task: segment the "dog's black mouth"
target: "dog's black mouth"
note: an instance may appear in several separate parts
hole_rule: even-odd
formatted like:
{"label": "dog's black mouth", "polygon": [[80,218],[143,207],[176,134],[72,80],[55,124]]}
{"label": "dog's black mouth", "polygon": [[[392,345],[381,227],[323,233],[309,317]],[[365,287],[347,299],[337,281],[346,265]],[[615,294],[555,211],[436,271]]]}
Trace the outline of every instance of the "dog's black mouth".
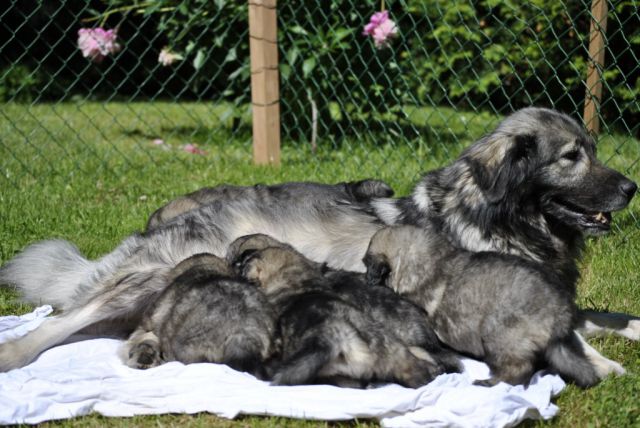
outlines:
{"label": "dog's black mouth", "polygon": [[575,226],[586,232],[595,234],[608,232],[611,228],[612,217],[611,212],[603,211],[591,211],[580,207],[563,200],[555,199],[550,201],[552,214],[564,223]]}

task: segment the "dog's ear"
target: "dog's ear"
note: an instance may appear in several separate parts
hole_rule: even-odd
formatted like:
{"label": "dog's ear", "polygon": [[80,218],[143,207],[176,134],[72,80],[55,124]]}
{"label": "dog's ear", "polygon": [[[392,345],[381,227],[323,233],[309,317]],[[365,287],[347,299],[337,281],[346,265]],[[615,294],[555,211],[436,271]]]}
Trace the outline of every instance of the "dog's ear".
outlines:
{"label": "dog's ear", "polygon": [[237,275],[244,276],[244,270],[248,262],[254,257],[257,252],[257,249],[249,249],[244,251],[233,260],[233,269]]}
{"label": "dog's ear", "polygon": [[344,186],[346,192],[350,197],[358,202],[367,202],[375,198],[389,198],[393,196],[394,192],[392,188],[386,183],[380,180],[368,179],[358,181],[345,183]]}
{"label": "dog's ear", "polygon": [[501,201],[507,194],[521,195],[524,191],[522,187],[530,177],[533,167],[533,154],[536,149],[537,141],[534,135],[525,134],[509,137],[503,137],[492,146],[494,150],[486,150],[480,153],[470,152],[468,158],[474,179],[490,203]]}
{"label": "dog's ear", "polygon": [[391,268],[385,256],[379,255],[374,255],[367,253],[363,259],[366,269],[366,274],[365,276],[367,285],[372,286],[386,286],[388,283],[389,276],[391,272]]}
{"label": "dog's ear", "polygon": [[199,272],[209,275],[230,277],[234,275],[233,271],[226,261],[212,254],[206,253],[198,253],[200,254],[193,255],[177,264],[167,275],[167,281],[172,282],[178,279],[179,277],[188,272]]}

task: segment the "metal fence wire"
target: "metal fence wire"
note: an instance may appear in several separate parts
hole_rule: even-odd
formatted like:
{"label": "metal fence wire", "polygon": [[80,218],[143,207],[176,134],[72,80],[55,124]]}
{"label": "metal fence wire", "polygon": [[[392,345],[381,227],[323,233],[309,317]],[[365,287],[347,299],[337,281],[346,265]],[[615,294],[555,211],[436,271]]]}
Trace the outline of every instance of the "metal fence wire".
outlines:
{"label": "metal fence wire", "polygon": [[[543,0],[520,2],[509,0],[423,0],[375,1],[335,0],[329,1],[280,1],[277,8],[282,142],[290,150],[309,151],[308,162],[316,162],[313,151],[360,147],[381,151],[385,145],[398,146],[428,144],[452,159],[459,149],[495,126],[495,119],[525,105],[551,106],[581,119],[585,101],[591,1]],[[173,145],[196,153],[233,140],[250,155],[250,77],[247,3],[224,0],[89,0],[31,1],[4,1],[0,17],[0,173],[7,185],[22,186],[59,171],[54,160],[62,158],[74,163],[73,174],[89,176],[118,172],[125,168],[158,168],[158,151],[154,145]],[[600,104],[601,136],[616,136],[610,159],[630,173],[638,161],[640,129],[640,1],[610,1],[607,15],[603,95]],[[363,34],[363,28],[382,5],[397,27],[397,34],[377,48],[374,38]],[[162,162],[185,162],[182,157],[162,158]],[[134,144],[135,156],[123,144]]]}

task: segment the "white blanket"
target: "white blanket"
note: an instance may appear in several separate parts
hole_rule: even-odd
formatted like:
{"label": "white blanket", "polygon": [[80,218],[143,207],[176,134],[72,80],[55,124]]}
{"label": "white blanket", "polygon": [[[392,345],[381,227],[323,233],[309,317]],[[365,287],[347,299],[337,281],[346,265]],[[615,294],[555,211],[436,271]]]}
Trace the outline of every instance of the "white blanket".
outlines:
{"label": "white blanket", "polygon": [[[117,351],[122,342],[114,339],[88,338],[56,347],[45,352],[34,362],[26,367],[0,374],[0,424],[31,423],[67,418],[96,412],[106,416],[127,416],[147,414],[208,412],[227,418],[233,418],[240,414],[269,415],[322,420],[377,419],[386,427],[440,426],[455,427],[498,427],[513,426],[525,419],[550,419],[559,410],[550,400],[562,390],[565,385],[559,376],[540,373],[536,374],[527,388],[502,384],[489,388],[473,386],[471,381],[488,377],[489,371],[485,364],[465,359],[465,373],[441,375],[429,384],[418,389],[411,389],[392,384],[362,390],[320,385],[287,387],[270,385],[245,373],[237,372],[223,365],[170,363],[148,370],[137,370],[126,367],[118,358]],[[37,327],[51,312],[51,307],[43,306],[24,316],[0,317],[0,343],[16,338]]]}

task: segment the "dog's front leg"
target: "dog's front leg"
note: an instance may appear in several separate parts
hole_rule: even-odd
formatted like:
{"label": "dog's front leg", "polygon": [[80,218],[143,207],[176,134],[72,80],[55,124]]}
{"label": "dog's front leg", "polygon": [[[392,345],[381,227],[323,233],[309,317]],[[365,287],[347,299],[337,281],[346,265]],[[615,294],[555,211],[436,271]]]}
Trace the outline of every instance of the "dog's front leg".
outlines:
{"label": "dog's front leg", "polygon": [[92,304],[74,310],[70,311],[59,316],[46,319],[39,327],[16,340],[0,344],[0,373],[25,366],[31,362],[42,352],[55,345],[60,343],[71,335],[85,327],[101,319],[99,306]]}
{"label": "dog's front leg", "polygon": [[594,367],[599,378],[603,379],[611,374],[621,375],[626,373],[626,370],[620,364],[615,361],[608,359],[601,354],[594,348],[586,342],[582,336],[576,331],[575,333],[579,340],[583,351],[588,360],[591,362]]}
{"label": "dog's front leg", "polygon": [[612,334],[616,334],[635,341],[640,340],[640,318],[632,315],[621,313],[602,312],[587,310],[582,310],[579,312],[578,325],[578,331],[585,337],[603,336]]}

